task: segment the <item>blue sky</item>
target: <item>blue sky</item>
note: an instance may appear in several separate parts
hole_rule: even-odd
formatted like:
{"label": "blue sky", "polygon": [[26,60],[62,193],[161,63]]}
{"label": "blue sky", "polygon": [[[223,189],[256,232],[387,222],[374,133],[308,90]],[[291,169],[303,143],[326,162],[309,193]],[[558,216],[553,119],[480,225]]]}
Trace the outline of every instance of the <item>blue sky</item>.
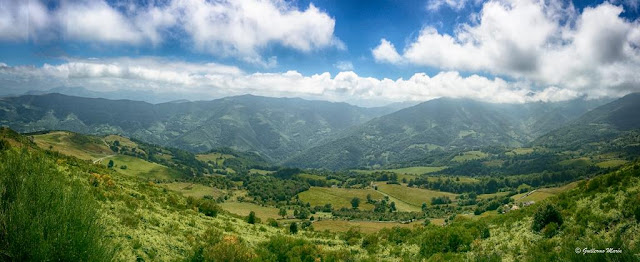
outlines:
{"label": "blue sky", "polygon": [[137,91],[195,100],[247,93],[259,95],[299,97],[373,105],[410,100],[422,101],[439,97],[463,97],[495,102],[555,101],[583,97],[619,96],[639,91],[640,81],[635,75],[640,67],[640,35],[637,0],[601,1],[468,0],[376,1],[307,1],[253,0],[223,1],[177,0],[147,1],[31,1],[0,2],[0,40],[0,95],[63,87],[80,87],[99,92]]}

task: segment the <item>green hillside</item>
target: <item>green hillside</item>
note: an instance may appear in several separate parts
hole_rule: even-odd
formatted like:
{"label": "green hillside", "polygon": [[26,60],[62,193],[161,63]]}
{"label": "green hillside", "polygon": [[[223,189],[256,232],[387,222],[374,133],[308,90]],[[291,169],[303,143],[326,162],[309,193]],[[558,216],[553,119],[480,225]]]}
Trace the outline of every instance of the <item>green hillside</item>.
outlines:
{"label": "green hillside", "polygon": [[[474,216],[463,209],[441,219],[428,219],[428,226],[421,221],[391,226],[399,222],[368,221],[331,219],[330,216],[371,212],[348,209],[335,210],[329,215],[321,211],[311,215],[316,218],[297,218],[305,204],[294,204],[297,198],[291,196],[289,205],[284,204],[287,218],[282,219],[278,208],[246,201],[253,193],[235,195],[221,204],[206,195],[221,196],[231,189],[220,190],[222,184],[215,182],[215,177],[204,177],[192,181],[199,186],[186,183],[157,184],[142,178],[123,174],[99,164],[40,148],[28,138],[6,129],[0,129],[0,225],[0,250],[4,260],[52,260],[129,261],[133,260],[258,261],[345,261],[502,261],[637,261],[640,257],[640,162],[630,162],[617,170],[564,186],[542,189],[526,196],[497,195],[479,201],[499,202],[497,210]],[[388,199],[403,199],[413,206],[419,204],[412,196],[425,194],[399,189],[402,185],[386,184],[378,189],[384,194],[391,194],[392,198],[382,198],[378,195],[371,199],[377,209]],[[426,211],[432,213],[448,207],[436,203],[436,207],[427,207]],[[466,193],[455,196],[456,200],[468,199]],[[296,222],[297,232],[292,231],[289,225]],[[258,216],[251,221],[251,210]],[[609,247],[611,252],[596,253]],[[219,186],[205,188],[202,183]],[[527,204],[530,198],[537,201],[531,205]],[[333,179],[341,178],[337,173]]]}
{"label": "green hillside", "polygon": [[466,151],[484,147],[515,147],[527,144],[537,137],[578,117],[583,113],[600,104],[596,101],[582,103],[575,101],[558,103],[496,104],[460,99],[446,99],[442,98],[429,101],[377,118],[344,133],[339,137],[329,142],[309,149],[285,162],[285,164],[303,167],[340,169],[358,167],[379,167],[401,162],[407,162],[450,151]]}
{"label": "green hillside", "polygon": [[280,161],[308,148],[337,133],[391,111],[387,108],[363,108],[349,105],[345,103],[333,103],[321,101],[311,101],[294,98],[271,98],[246,95],[209,101],[153,104],[127,100],[113,100],[67,96],[59,94],[31,95],[0,99],[0,125],[7,126],[21,132],[32,132],[48,130],[67,130],[87,134],[104,135],[119,134],[134,138],[148,143],[185,149],[194,152],[205,152],[215,148],[228,147],[236,150],[258,152],[261,156],[271,161]]}

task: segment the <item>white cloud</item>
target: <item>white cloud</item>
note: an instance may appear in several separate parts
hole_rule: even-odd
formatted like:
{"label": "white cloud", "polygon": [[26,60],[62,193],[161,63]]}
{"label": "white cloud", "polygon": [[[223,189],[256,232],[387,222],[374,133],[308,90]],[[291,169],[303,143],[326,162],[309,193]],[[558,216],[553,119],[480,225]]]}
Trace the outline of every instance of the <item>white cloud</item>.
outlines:
{"label": "white cloud", "polygon": [[446,6],[450,7],[452,9],[456,10],[460,10],[466,5],[467,1],[468,0],[429,0],[427,4],[427,9],[431,11],[436,11],[440,9],[441,7]]}
{"label": "white cloud", "polygon": [[354,66],[353,66],[352,62],[348,61],[338,61],[334,66],[338,69],[342,71],[352,71],[354,70]]}
{"label": "white cloud", "polygon": [[[606,2],[594,7],[585,8],[580,15],[571,4],[557,1],[515,0],[494,1],[485,2],[481,12],[475,16],[477,21],[458,25],[453,35],[441,33],[431,27],[425,27],[414,40],[410,42],[400,54],[392,60],[380,58],[380,54],[374,54],[375,60],[397,64],[402,62],[450,70],[460,70],[474,72],[484,72],[496,75],[502,75],[540,87],[549,86],[568,92],[584,93],[593,96],[616,96],[639,91],[640,83],[637,73],[640,69],[640,21],[628,21],[620,17],[623,8]],[[385,39],[375,50],[384,48],[388,50],[390,45]]]}
{"label": "white cloud", "polygon": [[[303,52],[332,47],[344,50],[347,46],[334,36],[335,20],[326,13],[311,4],[303,11],[286,2],[279,0],[238,0],[234,1],[216,0],[211,1],[193,0],[170,0],[160,4],[152,2],[147,6],[128,5],[124,8],[119,8],[101,0],[94,1],[63,1],[58,8],[49,10],[39,1],[10,1],[0,4],[0,40],[28,40],[30,36],[52,32],[61,40],[138,45],[152,44],[157,45],[169,37],[189,36],[183,40],[191,44],[196,51],[221,56],[231,56],[267,66],[276,61],[266,60],[259,53],[272,43]],[[170,33],[170,29],[179,29],[181,33]]]}
{"label": "white cloud", "polygon": [[149,91],[159,94],[175,94],[174,99],[180,98],[206,100],[224,96],[244,94],[249,93],[257,95],[295,97],[349,102],[362,105],[381,104],[410,100],[421,101],[442,97],[467,98],[503,103],[520,103],[532,101],[549,101],[564,100],[581,96],[579,92],[565,90],[553,86],[537,91],[531,89],[529,84],[524,82],[509,82],[499,78],[491,78],[475,75],[464,77],[457,72],[451,71],[441,72],[432,76],[420,72],[407,79],[395,79],[362,77],[351,71],[341,72],[334,76],[327,72],[308,76],[303,75],[296,71],[290,71],[282,73],[246,73],[235,67],[217,64],[191,63],[154,58],[132,59],[128,58],[72,60],[59,65],[45,65],[41,67],[25,66],[0,66],[0,86],[15,86],[25,91],[34,89],[43,90],[61,86],[75,87],[80,86],[95,91],[107,91],[122,90],[123,86],[128,91]]}
{"label": "white cloud", "polygon": [[403,59],[398,53],[392,43],[385,39],[381,39],[381,43],[377,47],[372,50],[372,53],[376,62],[386,62],[394,64],[398,63]]}
{"label": "white cloud", "polygon": [[7,2],[0,3],[0,40],[17,41],[37,38],[37,36],[50,22],[50,17],[48,16],[46,7],[37,1],[9,1]]}

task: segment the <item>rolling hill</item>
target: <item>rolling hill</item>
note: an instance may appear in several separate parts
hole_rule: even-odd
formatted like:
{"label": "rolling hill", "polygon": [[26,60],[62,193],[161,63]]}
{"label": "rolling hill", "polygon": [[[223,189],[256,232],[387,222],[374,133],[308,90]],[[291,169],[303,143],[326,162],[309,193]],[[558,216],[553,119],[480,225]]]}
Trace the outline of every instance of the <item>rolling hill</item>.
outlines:
{"label": "rolling hill", "polygon": [[640,112],[640,93],[633,93],[595,109],[589,112],[567,125],[551,132],[537,139],[533,144],[553,148],[567,148],[573,150],[587,147],[592,150],[605,150],[612,147],[622,147],[628,150],[635,150],[640,151],[640,133],[638,129],[640,128],[640,118],[638,118],[638,112]]}
{"label": "rolling hill", "polygon": [[288,160],[284,164],[302,167],[338,169],[367,166],[372,167],[423,158],[428,154],[445,150],[452,150],[468,149],[491,146],[512,147],[527,144],[540,135],[557,128],[573,120],[594,107],[604,102],[604,100],[594,100],[590,101],[578,100],[556,103],[502,104],[485,103],[471,100],[442,98],[425,102],[372,120],[362,125],[343,133],[335,139],[327,143],[310,149]]}
{"label": "rolling hill", "polygon": [[343,103],[334,103],[299,99],[259,97],[250,95],[231,97],[210,101],[152,104],[138,101],[75,97],[58,94],[46,94],[44,95],[29,95],[0,99],[0,125],[7,126],[20,132],[31,132],[47,130],[64,130],[97,135],[120,134],[150,143],[184,149],[196,152],[203,152],[216,148],[227,147],[242,151],[252,151],[260,153],[266,159],[275,162],[288,158],[301,151],[315,145],[337,133],[381,115],[390,112],[391,108],[362,108]]}

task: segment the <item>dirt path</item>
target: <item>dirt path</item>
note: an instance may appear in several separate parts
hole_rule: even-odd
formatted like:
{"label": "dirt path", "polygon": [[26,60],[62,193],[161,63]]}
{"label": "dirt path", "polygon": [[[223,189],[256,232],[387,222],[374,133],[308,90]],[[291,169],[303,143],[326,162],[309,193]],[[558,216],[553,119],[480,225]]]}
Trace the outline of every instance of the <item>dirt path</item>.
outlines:
{"label": "dirt path", "polygon": [[98,163],[106,158],[112,157],[116,155],[107,155],[109,156],[102,157],[97,159],[93,161],[93,165],[94,164]]}

